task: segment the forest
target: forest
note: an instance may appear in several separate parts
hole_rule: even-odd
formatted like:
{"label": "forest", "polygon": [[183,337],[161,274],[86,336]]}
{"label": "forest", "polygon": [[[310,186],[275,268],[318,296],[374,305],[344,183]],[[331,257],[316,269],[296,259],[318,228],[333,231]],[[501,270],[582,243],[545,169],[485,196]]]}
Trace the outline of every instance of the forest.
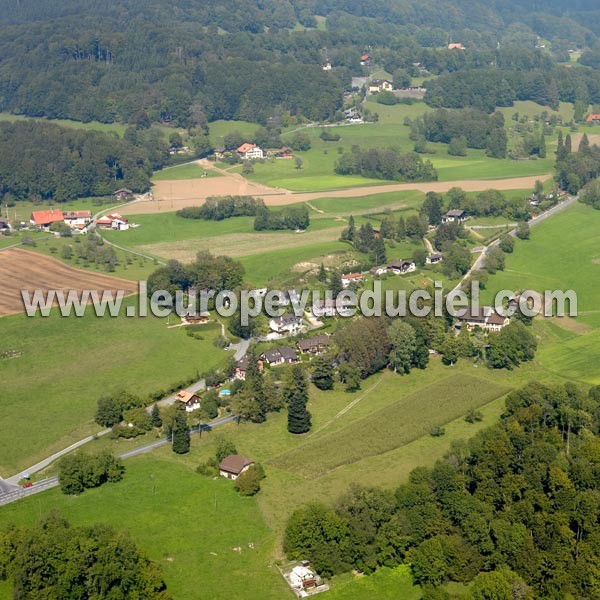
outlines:
{"label": "forest", "polygon": [[355,486],[334,505],[312,504],[295,511],[288,522],[284,545],[288,556],[309,559],[319,572],[328,575],[354,569],[369,573],[381,565],[392,566],[409,562],[415,581],[424,587],[424,599],[449,599],[454,596],[439,586],[449,581],[472,583],[470,598],[481,600],[492,598],[574,597],[593,598],[600,596],[597,577],[600,536],[598,523],[600,474],[599,434],[600,422],[600,385],[588,391],[569,383],[552,387],[533,382],[507,396],[505,412],[500,423],[469,440],[454,442],[449,453],[431,469],[417,468],[410,474],[409,481],[393,490]]}
{"label": "forest", "polygon": [[[372,46],[375,60],[391,72],[399,68],[411,70],[419,62],[432,74],[445,76],[432,85],[427,100],[433,106],[461,107],[472,106],[488,111],[517,99],[533,99],[552,106],[557,100],[587,95],[592,103],[600,99],[600,77],[589,67],[597,64],[600,11],[593,0],[572,3],[502,0],[491,6],[484,1],[446,0],[376,0],[367,4],[353,0],[263,0],[257,3],[246,0],[204,3],[182,0],[166,5],[158,0],[127,0],[114,4],[100,4],[86,0],[30,0],[23,2],[0,0],[2,18],[0,33],[0,109],[25,115],[129,123],[141,108],[154,120],[191,128],[216,119],[240,119],[264,123],[275,113],[318,121],[332,119],[341,106],[341,92],[350,85],[351,76],[363,74],[358,59],[362,51]],[[556,61],[566,61],[572,48],[588,47],[580,69],[557,68]],[[470,52],[454,52],[444,49],[451,38],[460,38]],[[552,53],[535,51],[539,35],[552,41]],[[327,73],[320,68],[328,59],[335,68]]]}

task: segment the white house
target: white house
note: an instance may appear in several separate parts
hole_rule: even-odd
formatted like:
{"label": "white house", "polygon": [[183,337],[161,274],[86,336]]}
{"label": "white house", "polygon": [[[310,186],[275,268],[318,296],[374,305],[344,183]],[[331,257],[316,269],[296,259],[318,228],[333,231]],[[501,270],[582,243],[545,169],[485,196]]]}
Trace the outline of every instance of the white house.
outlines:
{"label": "white house", "polygon": [[442,216],[442,223],[446,223],[463,222],[467,220],[468,218],[466,211],[454,209],[449,211]]}
{"label": "white house", "polygon": [[463,324],[470,330],[477,326],[482,329],[489,332],[497,332],[503,329],[510,322],[509,318],[500,314],[492,307],[482,307],[475,311],[472,306],[458,311],[456,318],[461,327]]}
{"label": "white house", "polygon": [[393,91],[393,84],[389,81],[385,79],[373,79],[369,85],[369,92],[372,94],[378,93],[384,91]]}
{"label": "white house", "polygon": [[239,476],[250,468],[254,463],[254,462],[238,455],[230,455],[221,461],[219,468],[219,472],[220,476],[233,480],[236,480]]}
{"label": "white house", "polygon": [[63,214],[64,220],[69,226],[73,227],[84,226],[88,224],[91,220],[91,210],[81,210],[77,211],[64,211]]}
{"label": "white house", "polygon": [[186,412],[192,412],[200,408],[200,396],[194,393],[184,390],[178,393],[175,398],[175,401],[184,404]]}
{"label": "white house", "polygon": [[127,219],[116,213],[112,214],[106,215],[96,220],[96,227],[103,229],[110,229],[123,231],[129,229],[129,223]]}
{"label": "white house", "polygon": [[237,150],[242,160],[264,159],[264,154],[263,149],[253,144],[247,143],[243,143]]}
{"label": "white house", "polygon": [[351,273],[347,274],[342,274],[341,281],[344,288],[349,287],[353,283],[359,283],[363,281],[363,276],[359,273]]}
{"label": "white house", "polygon": [[442,254],[438,253],[431,253],[433,254],[428,255],[426,259],[426,263],[429,264],[436,264],[442,261],[444,259],[443,258]]}
{"label": "white house", "polygon": [[410,273],[416,271],[416,265],[414,262],[405,260],[398,260],[390,263],[387,267],[387,271],[397,275],[401,275]]}
{"label": "white house", "polygon": [[271,319],[269,325],[271,331],[280,334],[296,335],[302,328],[303,323],[301,318],[291,314],[287,314],[282,316]]}

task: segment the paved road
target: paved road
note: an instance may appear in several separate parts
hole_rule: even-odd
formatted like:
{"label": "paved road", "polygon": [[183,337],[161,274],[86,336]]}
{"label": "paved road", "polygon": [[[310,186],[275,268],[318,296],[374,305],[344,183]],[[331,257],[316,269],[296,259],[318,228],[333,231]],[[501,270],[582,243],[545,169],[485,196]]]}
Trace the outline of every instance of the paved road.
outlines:
{"label": "paved road", "polygon": [[[0,480],[0,506],[8,504],[18,500],[55,487],[59,485],[58,477],[51,477],[35,483],[29,488],[23,488],[13,484],[8,486],[4,480]],[[145,454],[151,452],[157,448],[167,445],[171,440],[164,438],[151,443],[131,450],[121,454],[118,458],[126,459]],[[198,427],[192,428],[191,433],[195,433],[202,429],[202,431],[209,431],[224,424],[232,422],[236,420],[238,416],[232,415],[218,418],[207,424],[203,424]]]}
{"label": "paved road", "polygon": [[[565,209],[578,201],[579,196],[570,196],[567,199],[534,218],[528,222],[529,226],[533,227],[544,221],[559,212]],[[459,289],[475,271],[483,269],[485,265],[485,260],[490,249],[497,246],[500,242],[500,237],[483,248],[480,255],[470,269],[452,291]],[[514,237],[516,234],[516,227],[506,233]]]}

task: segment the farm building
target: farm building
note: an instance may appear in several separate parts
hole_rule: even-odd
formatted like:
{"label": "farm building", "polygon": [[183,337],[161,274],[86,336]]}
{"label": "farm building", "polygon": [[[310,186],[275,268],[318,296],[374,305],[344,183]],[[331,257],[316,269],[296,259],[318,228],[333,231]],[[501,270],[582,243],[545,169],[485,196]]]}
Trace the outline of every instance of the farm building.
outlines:
{"label": "farm building", "polygon": [[444,259],[443,258],[442,254],[438,253],[433,253],[428,256],[427,255],[426,262],[428,264],[436,264],[442,261]]}
{"label": "farm building", "polygon": [[264,159],[264,154],[263,150],[259,147],[253,144],[245,143],[236,149],[242,160]]}
{"label": "farm building", "polygon": [[219,468],[219,475],[232,480],[236,480],[239,476],[250,468],[254,463],[253,461],[238,455],[230,455],[221,461]]}
{"label": "farm building", "polygon": [[35,211],[31,213],[30,221],[32,225],[45,228],[57,222],[64,222],[63,212],[57,209],[51,209],[47,210]]}
{"label": "farm building", "polygon": [[119,230],[122,231],[129,229],[129,224],[128,220],[120,215],[115,213],[115,214],[106,215],[96,220],[95,224],[98,228],[105,229]]}
{"label": "farm building", "polygon": [[416,271],[416,265],[414,262],[406,260],[398,260],[392,262],[387,265],[387,271],[397,275],[410,273]]}
{"label": "farm building", "polygon": [[187,412],[191,412],[195,410],[200,408],[200,397],[198,394],[184,390],[178,393],[175,398],[176,402],[182,403],[184,405]]}
{"label": "farm building", "polygon": [[455,209],[449,211],[442,216],[442,223],[447,224],[445,223],[463,222],[467,220],[468,216],[464,210]]}
{"label": "farm building", "polygon": [[127,198],[133,195],[133,191],[126,188],[122,188],[114,192],[114,194],[113,194],[116,198],[123,199]]}
{"label": "farm building", "polygon": [[493,307],[482,307],[476,310],[472,307],[468,307],[457,312],[456,318],[459,326],[465,325],[470,330],[476,327],[488,331],[495,332],[499,331],[509,324],[509,318],[499,314]]}
{"label": "farm building", "polygon": [[297,347],[301,353],[320,354],[328,349],[330,342],[329,336],[326,334],[320,334],[320,335],[309,338],[298,340]]}
{"label": "farm building", "polygon": [[463,44],[459,42],[454,42],[456,43],[449,43],[448,45],[448,49],[452,50],[454,49],[463,50],[467,49],[463,46]]}
{"label": "farm building", "polygon": [[88,224],[91,220],[92,215],[90,210],[81,210],[77,211],[67,211],[63,212],[64,221],[71,227],[84,226]]}

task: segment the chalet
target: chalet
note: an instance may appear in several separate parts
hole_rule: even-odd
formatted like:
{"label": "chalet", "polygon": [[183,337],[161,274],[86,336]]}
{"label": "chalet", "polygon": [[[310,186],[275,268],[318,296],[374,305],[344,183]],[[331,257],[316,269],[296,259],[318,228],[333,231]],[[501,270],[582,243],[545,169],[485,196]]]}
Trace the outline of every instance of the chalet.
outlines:
{"label": "chalet", "polygon": [[283,159],[289,159],[293,158],[293,154],[290,149],[285,147],[269,149],[265,150],[265,154],[268,158]]}
{"label": "chalet", "polygon": [[600,114],[591,114],[587,117],[586,122],[589,123],[600,123]]}
{"label": "chalet", "polygon": [[32,225],[43,228],[47,228],[54,223],[60,222],[64,222],[63,212],[54,208],[49,210],[35,211],[31,213],[30,221]]}
{"label": "chalet", "polygon": [[444,259],[443,258],[442,254],[438,253],[431,253],[426,259],[426,263],[429,264],[436,264],[442,261]]}
{"label": "chalet", "polygon": [[302,353],[316,354],[320,354],[327,350],[330,344],[330,337],[326,334],[322,334],[309,338],[298,340],[297,345],[298,350]]}
{"label": "chalet", "polygon": [[459,50],[463,50],[467,49],[463,46],[463,44],[459,42],[454,42],[456,43],[449,43],[448,45],[448,49],[451,50],[457,49]]}
{"label": "chalet", "polygon": [[369,272],[374,276],[379,276],[383,275],[387,273],[387,267],[385,266],[378,266],[380,267],[375,267],[371,268]]}
{"label": "chalet", "polygon": [[414,262],[405,260],[397,260],[399,261],[394,261],[387,265],[387,271],[397,275],[401,275],[410,273],[416,271],[416,265]]}
{"label": "chalet", "polygon": [[95,223],[97,228],[104,229],[121,230],[121,231],[129,229],[129,223],[127,219],[123,217],[119,214],[115,213],[116,214],[109,214],[97,219]]}
{"label": "chalet", "polygon": [[442,216],[442,223],[447,224],[445,223],[463,222],[467,220],[468,216],[464,210],[454,209],[449,211]]}
{"label": "chalet", "polygon": [[242,160],[264,159],[264,153],[262,149],[254,144],[249,143],[245,143],[237,148],[237,152],[240,156]]}
{"label": "chalet", "polygon": [[271,366],[282,364],[290,364],[300,361],[294,349],[288,346],[282,346],[265,351],[261,356],[261,359]]}
{"label": "chalet", "polygon": [[351,273],[347,274],[343,274],[341,278],[343,288],[347,288],[353,283],[357,284],[362,282],[363,278],[362,274],[358,273]]}
{"label": "chalet", "polygon": [[208,322],[210,317],[210,313],[206,311],[200,312],[188,315],[184,317],[186,324],[204,324]]}
{"label": "chalet", "polygon": [[[248,367],[248,357],[244,356],[243,358],[236,362],[235,373],[234,375],[235,379],[245,380]],[[263,370],[263,363],[262,359],[257,361],[258,369],[261,373]]]}
{"label": "chalet", "polygon": [[362,118],[360,114],[357,109],[353,108],[348,109],[344,110],[343,115],[344,113],[344,118],[349,122],[362,122]]}
{"label": "chalet", "polygon": [[216,160],[221,160],[225,157],[226,151],[224,148],[215,148],[213,152],[213,155]]}
{"label": "chalet", "polygon": [[369,93],[374,94],[385,91],[393,91],[393,85],[390,81],[383,79],[375,79],[370,82],[369,87]]}
{"label": "chalet", "polygon": [[470,307],[457,311],[456,318],[460,327],[464,324],[469,331],[476,327],[489,332],[497,332],[504,328],[509,322],[509,318],[500,314],[493,307],[482,307],[477,310]]}
{"label": "chalet", "polygon": [[122,188],[114,192],[113,194],[116,198],[123,199],[127,198],[133,195],[133,191],[126,188]]}
{"label": "chalet", "polygon": [[372,57],[368,54],[363,54],[360,58],[360,65],[363,66],[370,67],[372,62]]}
{"label": "chalet", "polygon": [[183,390],[178,392],[175,398],[175,401],[184,405],[187,412],[191,412],[200,408],[200,396],[195,393]]}
{"label": "chalet", "polygon": [[73,227],[84,226],[88,224],[91,220],[92,215],[90,210],[80,210],[78,211],[64,211],[63,214],[64,220],[69,226]]}
{"label": "chalet", "polygon": [[255,463],[252,461],[238,455],[229,455],[220,462],[219,469],[219,475],[232,480],[236,480],[239,476],[250,468]]}
{"label": "chalet", "polygon": [[272,331],[279,334],[286,334],[295,335],[302,329],[302,319],[294,315],[289,314],[271,319],[269,323],[269,326]]}

